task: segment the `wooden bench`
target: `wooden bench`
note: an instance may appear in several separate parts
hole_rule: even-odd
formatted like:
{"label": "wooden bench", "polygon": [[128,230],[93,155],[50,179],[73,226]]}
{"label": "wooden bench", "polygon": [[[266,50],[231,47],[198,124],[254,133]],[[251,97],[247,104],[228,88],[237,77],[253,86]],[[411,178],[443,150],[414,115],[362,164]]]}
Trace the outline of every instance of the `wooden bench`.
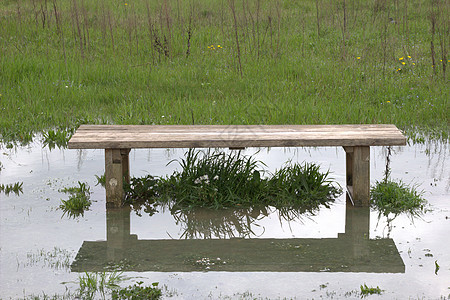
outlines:
{"label": "wooden bench", "polygon": [[355,206],[368,206],[370,197],[370,146],[383,146],[406,145],[406,139],[399,129],[393,125],[231,125],[227,126],[221,125],[81,125],[69,141],[68,149],[105,149],[105,163],[106,197],[108,206],[121,206],[124,197],[123,186],[123,177],[128,183],[130,178],[129,157],[130,149],[139,148],[219,148],[242,149],[248,147],[278,147],[339,146],[343,147],[346,153],[346,173],[347,195]]}

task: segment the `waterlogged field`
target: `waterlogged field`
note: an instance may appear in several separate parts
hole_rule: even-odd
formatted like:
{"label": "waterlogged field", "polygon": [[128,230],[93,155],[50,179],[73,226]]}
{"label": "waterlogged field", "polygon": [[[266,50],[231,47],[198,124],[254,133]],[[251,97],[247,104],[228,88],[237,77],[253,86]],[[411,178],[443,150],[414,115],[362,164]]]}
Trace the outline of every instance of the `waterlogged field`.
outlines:
{"label": "waterlogged field", "polygon": [[39,0],[27,1],[4,0],[0,5],[0,134],[3,141],[30,141],[33,132],[46,132],[54,129],[71,130],[81,123],[148,124],[302,124],[393,123],[416,138],[422,133],[433,134],[435,138],[448,138],[449,93],[448,84],[449,1],[403,0],[350,1],[342,0],[290,1],[234,0],[182,1],[178,0],[136,1]]}
{"label": "waterlogged field", "polygon": [[[163,298],[190,299],[255,299],[359,298],[363,296],[386,299],[450,299],[450,270],[449,141],[448,36],[449,1],[407,0],[346,1],[180,0],[134,1],[98,0],[2,0],[0,6],[0,299],[41,298],[71,299],[82,293],[84,298],[110,296],[116,282],[128,293],[146,286],[162,288]],[[184,211],[147,204],[117,211],[105,210],[105,191],[97,181],[104,173],[104,152],[66,150],[67,141],[79,124],[302,124],[393,123],[409,137],[410,146],[394,148],[390,157],[391,179],[424,191],[425,213],[384,215],[376,209],[358,210],[346,205],[345,193],[334,202],[315,211],[276,209],[272,206],[221,211],[196,210]],[[323,172],[330,170],[335,182],[345,189],[345,156],[341,148],[312,148],[308,149],[248,149],[243,151],[266,163],[268,172],[276,172],[286,161],[319,163]],[[165,165],[173,159],[182,159],[185,150],[132,150],[131,176],[166,176],[179,169],[176,163]],[[383,180],[388,149],[375,147],[371,153],[371,183]],[[92,290],[87,287],[97,281],[103,283]],[[203,185],[211,179],[200,177]],[[388,184],[391,193],[399,190]]]}
{"label": "waterlogged field", "polygon": [[[293,209],[288,212],[269,207],[216,211],[201,210],[181,211],[159,207],[154,211],[145,206],[119,210],[107,210],[105,206],[105,190],[97,183],[104,170],[104,150],[50,150],[37,141],[23,148],[1,149],[0,183],[9,184],[23,182],[20,193],[0,193],[0,299],[20,299],[58,295],[57,299],[72,299],[93,278],[109,280],[126,276],[117,282],[122,287],[139,284],[149,286],[157,282],[164,299],[359,299],[363,296],[376,299],[448,299],[450,295],[450,264],[449,243],[450,210],[449,143],[435,142],[393,148],[390,157],[391,177],[416,186],[428,202],[424,213],[414,217],[407,214],[385,216],[376,210],[356,210],[346,206],[345,195],[341,196],[327,208],[323,206],[313,214],[299,212]],[[267,171],[273,173],[288,161],[317,163],[322,171],[330,171],[334,183],[345,187],[345,153],[342,148],[323,148],[249,149],[242,152],[265,163]],[[186,149],[160,150],[133,150],[130,154],[131,175],[138,177],[149,175],[164,176],[180,170],[180,166],[169,161],[183,158]],[[69,199],[68,187],[88,189],[92,203],[83,216],[71,217],[60,208],[62,201]],[[385,170],[387,147],[373,147],[371,153],[371,182],[382,180]],[[105,293],[108,299],[111,291],[105,287]],[[101,298],[101,293],[97,292],[94,297]]]}

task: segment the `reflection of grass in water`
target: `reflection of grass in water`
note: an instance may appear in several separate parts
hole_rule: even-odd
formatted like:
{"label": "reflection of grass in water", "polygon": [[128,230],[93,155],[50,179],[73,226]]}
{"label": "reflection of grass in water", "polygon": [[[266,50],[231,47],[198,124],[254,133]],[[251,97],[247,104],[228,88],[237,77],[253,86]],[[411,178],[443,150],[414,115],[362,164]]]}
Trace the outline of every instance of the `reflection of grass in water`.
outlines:
{"label": "reflection of grass in water", "polygon": [[415,216],[419,216],[424,212],[427,201],[422,197],[423,193],[416,190],[414,186],[409,186],[401,181],[394,181],[387,179],[377,183],[371,188],[371,194],[372,206],[378,210],[384,215],[387,216],[391,214],[397,215],[402,213],[406,213],[413,217]]}
{"label": "reflection of grass in water", "polygon": [[36,252],[31,252],[27,253],[27,261],[23,266],[33,266],[37,265],[41,263],[45,266],[49,267],[56,270],[62,269],[67,270],[70,268],[71,259],[73,254],[67,250],[55,247],[51,251],[47,251],[44,249],[37,250]]}
{"label": "reflection of grass in water", "polygon": [[83,216],[85,211],[89,208],[91,204],[90,195],[90,188],[85,184],[87,183],[78,182],[79,186],[64,188],[59,191],[70,194],[69,199],[67,200],[61,200],[60,210],[63,210],[63,216],[67,214],[70,217],[74,218],[79,216]]}
{"label": "reflection of grass in water", "polygon": [[172,211],[172,214],[177,224],[182,225],[184,231],[181,236],[181,238],[209,238],[216,237],[220,238],[243,237],[249,237],[254,234],[252,227],[258,226],[255,222],[266,216],[270,215],[267,207],[251,207],[249,208],[242,208],[222,210],[201,209],[181,210]]}

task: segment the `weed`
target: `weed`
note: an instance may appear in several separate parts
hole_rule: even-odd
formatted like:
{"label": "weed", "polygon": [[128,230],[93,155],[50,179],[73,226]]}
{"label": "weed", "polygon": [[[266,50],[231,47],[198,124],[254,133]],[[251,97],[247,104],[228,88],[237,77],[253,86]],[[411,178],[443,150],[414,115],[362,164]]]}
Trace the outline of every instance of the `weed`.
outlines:
{"label": "weed", "polygon": [[95,295],[100,295],[101,299],[105,299],[106,295],[116,290],[120,289],[119,283],[129,278],[121,274],[124,273],[115,271],[110,273],[105,272],[99,273],[91,273],[85,272],[84,276],[79,276],[78,281],[79,286],[78,291],[79,297],[83,299],[97,299]]}
{"label": "weed", "polygon": [[340,188],[335,188],[328,179],[329,172],[323,173],[319,172],[319,167],[313,164],[288,164],[276,172],[269,178],[264,178],[265,171],[259,166],[264,165],[250,157],[243,156],[240,151],[228,154],[221,152],[203,152],[190,149],[186,154],[185,158],[178,161],[182,169],[165,178],[157,179],[151,176],[140,178],[132,178],[130,185],[125,185],[126,195],[126,202],[133,205],[146,202],[148,212],[154,212],[157,204],[168,204],[173,212],[201,207],[215,209],[262,206],[270,205],[281,209],[289,207],[305,211],[311,211],[318,208],[321,204],[326,205],[342,192]]}
{"label": "weed", "polygon": [[156,207],[157,205],[156,200],[159,196],[158,185],[161,182],[153,177],[153,176],[149,175],[142,178],[131,178],[129,184],[124,182],[125,199],[125,203],[130,205],[137,215],[141,216],[141,210],[150,215],[152,215],[157,212]]}
{"label": "weed", "polygon": [[89,208],[91,204],[90,195],[90,188],[84,183],[78,182],[79,186],[64,188],[59,191],[70,194],[69,199],[67,200],[61,200],[62,204],[60,205],[60,209],[64,211],[62,217],[67,214],[70,218],[74,218],[79,216],[83,216],[85,211]]}
{"label": "weed", "polygon": [[9,184],[3,185],[5,184],[0,184],[0,193],[3,192],[8,196],[11,193],[13,193],[17,195],[18,196],[21,194],[19,193],[23,193],[23,187],[22,189],[23,183],[24,182],[17,182],[13,184]]}
{"label": "weed", "polygon": [[105,187],[106,183],[105,175],[104,174],[99,176],[95,175],[95,176],[97,180],[96,186],[98,185],[102,185],[100,186]]}
{"label": "weed", "polygon": [[412,187],[407,185],[401,181],[393,181],[389,180],[385,181],[377,181],[371,189],[371,196],[372,206],[387,216],[391,213],[395,215],[402,213],[408,213],[412,216],[417,216],[423,213],[427,202],[423,197],[423,192],[419,192],[414,186]]}
{"label": "weed", "polygon": [[332,201],[342,193],[342,189],[334,187],[328,178],[329,172],[321,173],[318,166],[312,163],[308,163],[301,165],[288,163],[274,174],[272,178],[268,180],[270,194],[274,199],[277,207],[300,206],[307,208],[316,208],[320,203],[328,207],[327,202]]}
{"label": "weed", "polygon": [[69,140],[73,132],[72,132],[68,130],[50,130],[48,131],[43,133],[43,147],[48,146],[50,150],[54,149],[56,145],[59,148],[66,148]]}
{"label": "weed", "polygon": [[204,153],[190,149],[186,154],[186,158],[179,161],[182,171],[176,172],[168,178],[162,180],[162,196],[177,208],[187,209],[195,207],[203,207],[216,209],[229,207],[244,206],[261,203],[265,195],[266,185],[260,174],[262,170],[258,168],[258,163],[249,157],[242,157],[241,152],[226,154],[222,152],[216,153]]}
{"label": "weed", "polygon": [[369,287],[365,284],[360,286],[361,292],[361,297],[365,297],[369,295],[375,294],[379,294],[380,295],[383,291],[377,285],[376,289],[375,287]]}
{"label": "weed", "polygon": [[[425,206],[427,202],[423,197],[423,191],[419,192],[415,186],[410,186],[404,183],[400,180],[396,181],[390,179],[391,170],[390,165],[392,151],[392,147],[387,147],[386,164],[384,173],[384,177],[382,181],[376,181],[375,185],[372,186],[370,191],[372,207],[380,211],[379,212],[387,217],[391,214],[395,216],[402,213],[407,213],[412,217],[421,215],[425,210]],[[393,219],[388,219],[388,223]]]}
{"label": "weed", "polygon": [[123,300],[127,299],[131,300],[148,299],[153,300],[160,299],[162,293],[160,288],[158,288],[158,282],[152,283],[152,286],[142,286],[143,282],[141,281],[133,285],[126,288],[123,288],[119,290],[114,290],[112,293],[112,300]]}

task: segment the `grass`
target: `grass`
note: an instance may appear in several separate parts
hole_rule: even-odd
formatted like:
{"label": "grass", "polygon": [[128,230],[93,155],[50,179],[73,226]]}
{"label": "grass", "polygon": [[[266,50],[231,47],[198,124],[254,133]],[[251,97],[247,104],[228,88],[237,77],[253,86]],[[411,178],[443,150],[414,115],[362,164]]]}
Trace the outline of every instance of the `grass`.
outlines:
{"label": "grass", "polygon": [[91,204],[90,195],[90,188],[84,183],[78,181],[78,186],[65,188],[59,191],[70,194],[70,195],[68,200],[61,200],[60,208],[63,212],[62,218],[67,214],[69,218],[73,218],[83,216],[85,211],[88,210]]}
{"label": "grass", "polygon": [[141,281],[127,288],[123,288],[119,290],[114,290],[112,293],[112,299],[115,300],[136,300],[145,299],[154,300],[159,299],[162,295],[161,289],[157,287],[159,286],[157,282],[153,283],[152,286],[142,286],[143,282]]}
{"label": "grass", "polygon": [[417,216],[423,213],[427,202],[423,197],[423,192],[419,192],[414,186],[410,186],[400,181],[393,181],[388,179],[378,182],[378,180],[371,189],[371,197],[372,205],[386,216],[392,213],[392,214],[397,215],[403,213],[407,213],[413,216]]}
{"label": "grass", "polygon": [[101,273],[91,273],[85,272],[85,275],[79,277],[79,286],[78,291],[80,298],[85,299],[98,299],[97,295],[102,299],[106,299],[106,296],[109,291],[112,291],[121,288],[118,284],[127,278],[121,274],[123,273],[113,272],[109,273],[105,272]]}
{"label": "grass", "polygon": [[[7,196],[9,196],[10,193],[13,193],[17,195],[18,196],[21,194],[19,193],[23,193],[23,182],[17,182],[13,184],[0,184],[0,193],[2,193],[2,192]],[[1,167],[0,169],[1,171]]]}
{"label": "grass", "polygon": [[251,157],[243,156],[240,151],[227,154],[223,152],[203,152],[190,149],[179,162],[182,171],[176,171],[170,176],[158,179],[150,176],[139,179],[133,178],[130,185],[125,185],[127,202],[132,204],[145,202],[147,212],[153,213],[157,204],[167,204],[172,211],[183,210],[189,210],[200,207],[214,209],[262,206],[270,205],[279,208],[300,208],[304,211],[315,211],[321,204],[326,206],[336,197],[342,193],[341,189],[334,187],[328,177],[328,172],[321,173],[318,166],[311,164],[288,164],[276,172],[270,177],[264,178],[265,171],[261,168],[262,163],[256,161]]}
{"label": "grass", "polygon": [[49,130],[43,133],[43,138],[42,142],[44,147],[48,146],[50,150],[54,149],[56,147],[60,148],[64,148],[67,147],[67,144],[70,138],[73,133],[73,131],[68,130],[64,129],[60,130],[59,129],[55,130]]}
{"label": "grass", "polygon": [[434,139],[448,140],[449,91],[448,87],[448,3],[443,1],[413,0],[401,5],[396,2],[374,1],[352,2],[345,5],[332,0],[308,1],[205,1],[134,1],[127,4],[111,0],[93,1],[2,1],[0,5],[0,50],[0,127],[1,141],[27,143],[38,133],[48,133],[56,128],[69,132],[82,123],[113,124],[330,124],[357,123],[394,123],[413,137],[427,135]]}
{"label": "grass", "polygon": [[360,286],[361,293],[361,297],[366,297],[366,296],[375,294],[382,295],[380,294],[384,291],[377,286],[378,287],[369,287],[365,284]]}

